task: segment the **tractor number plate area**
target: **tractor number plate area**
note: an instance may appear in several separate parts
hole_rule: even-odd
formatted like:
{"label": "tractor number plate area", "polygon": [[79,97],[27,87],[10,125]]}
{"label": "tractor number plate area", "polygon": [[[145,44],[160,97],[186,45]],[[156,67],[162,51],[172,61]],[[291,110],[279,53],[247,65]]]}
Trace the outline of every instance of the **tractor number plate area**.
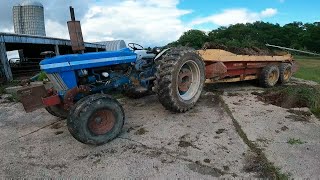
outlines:
{"label": "tractor number plate area", "polygon": [[42,97],[45,97],[47,94],[47,92],[44,86],[43,85],[40,85],[36,86],[24,87],[16,92],[20,101],[23,105],[24,108],[26,112],[31,112],[44,107],[43,103],[42,102]]}

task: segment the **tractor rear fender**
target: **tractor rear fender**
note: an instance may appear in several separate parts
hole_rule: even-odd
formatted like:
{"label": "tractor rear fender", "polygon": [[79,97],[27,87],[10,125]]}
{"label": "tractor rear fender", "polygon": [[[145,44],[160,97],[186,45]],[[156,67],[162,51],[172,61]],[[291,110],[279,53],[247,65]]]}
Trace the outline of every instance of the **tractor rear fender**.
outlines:
{"label": "tractor rear fender", "polygon": [[169,50],[171,49],[169,48],[163,50],[155,57],[154,61],[155,61],[161,57]]}

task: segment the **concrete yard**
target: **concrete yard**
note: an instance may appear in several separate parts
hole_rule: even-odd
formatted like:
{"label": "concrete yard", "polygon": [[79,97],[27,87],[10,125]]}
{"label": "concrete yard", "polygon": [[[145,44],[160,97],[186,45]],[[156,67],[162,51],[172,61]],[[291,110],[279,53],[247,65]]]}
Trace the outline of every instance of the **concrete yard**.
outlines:
{"label": "concrete yard", "polygon": [[[308,122],[294,121],[291,114],[287,109],[260,102],[254,94],[263,90],[249,83],[233,83],[228,84],[211,85],[207,87],[196,107],[184,114],[175,114],[165,110],[154,95],[134,100],[124,98],[120,100],[124,107],[126,115],[126,122],[120,137],[105,145],[97,147],[85,145],[78,142],[69,134],[66,125],[66,121],[52,116],[43,109],[27,114],[20,103],[10,102],[5,98],[9,95],[3,95],[0,101],[0,178],[94,178],[162,178],[204,179],[221,178],[239,178],[260,177],[264,175],[259,164],[267,163],[256,162],[255,155],[255,149],[261,149],[269,164],[274,164],[279,173],[291,178],[320,178],[320,121],[313,115]],[[303,144],[289,144],[288,140],[293,138],[302,140]],[[241,130],[245,134],[240,134]]]}

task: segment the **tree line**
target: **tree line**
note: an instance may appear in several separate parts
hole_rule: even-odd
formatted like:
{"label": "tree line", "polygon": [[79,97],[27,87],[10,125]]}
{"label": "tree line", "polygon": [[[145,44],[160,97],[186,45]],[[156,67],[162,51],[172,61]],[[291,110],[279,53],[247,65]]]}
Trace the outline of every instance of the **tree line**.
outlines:
{"label": "tree line", "polygon": [[223,45],[228,47],[245,48],[257,47],[260,48],[266,48],[265,44],[267,43],[280,46],[320,53],[320,22],[310,23],[295,22],[284,25],[275,24],[258,21],[253,23],[239,24],[232,25],[228,27],[221,27],[217,29],[207,32],[202,31],[198,30],[190,30],[184,33],[178,40],[167,45],[169,47],[182,45],[192,47],[197,49],[201,49],[206,42],[214,43]]}

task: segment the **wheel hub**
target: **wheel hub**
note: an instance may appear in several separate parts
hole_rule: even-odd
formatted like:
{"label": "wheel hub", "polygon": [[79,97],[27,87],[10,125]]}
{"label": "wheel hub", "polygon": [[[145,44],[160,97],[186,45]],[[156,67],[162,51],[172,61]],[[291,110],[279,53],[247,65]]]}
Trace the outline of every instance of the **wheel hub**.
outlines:
{"label": "wheel hub", "polygon": [[290,70],[288,69],[287,68],[284,72],[284,79],[287,80],[290,78],[291,74]]}
{"label": "wheel hub", "polygon": [[115,123],[115,117],[112,111],[108,110],[98,110],[89,120],[88,125],[91,132],[97,135],[101,135],[105,134],[110,131],[114,127]]}
{"label": "wheel hub", "polygon": [[190,60],[189,59],[180,69],[177,79],[178,79],[177,84],[177,90],[178,96],[182,99],[186,101],[190,100],[197,94],[200,84],[200,70],[198,66],[194,61]]}
{"label": "wheel hub", "polygon": [[179,81],[178,85],[179,91],[183,92],[187,92],[189,89],[192,82],[192,72],[189,70],[191,69],[183,68],[180,72],[178,77]]}
{"label": "wheel hub", "polygon": [[269,76],[269,82],[272,82],[270,83],[275,84],[278,79],[278,73],[276,71],[272,71]]}

